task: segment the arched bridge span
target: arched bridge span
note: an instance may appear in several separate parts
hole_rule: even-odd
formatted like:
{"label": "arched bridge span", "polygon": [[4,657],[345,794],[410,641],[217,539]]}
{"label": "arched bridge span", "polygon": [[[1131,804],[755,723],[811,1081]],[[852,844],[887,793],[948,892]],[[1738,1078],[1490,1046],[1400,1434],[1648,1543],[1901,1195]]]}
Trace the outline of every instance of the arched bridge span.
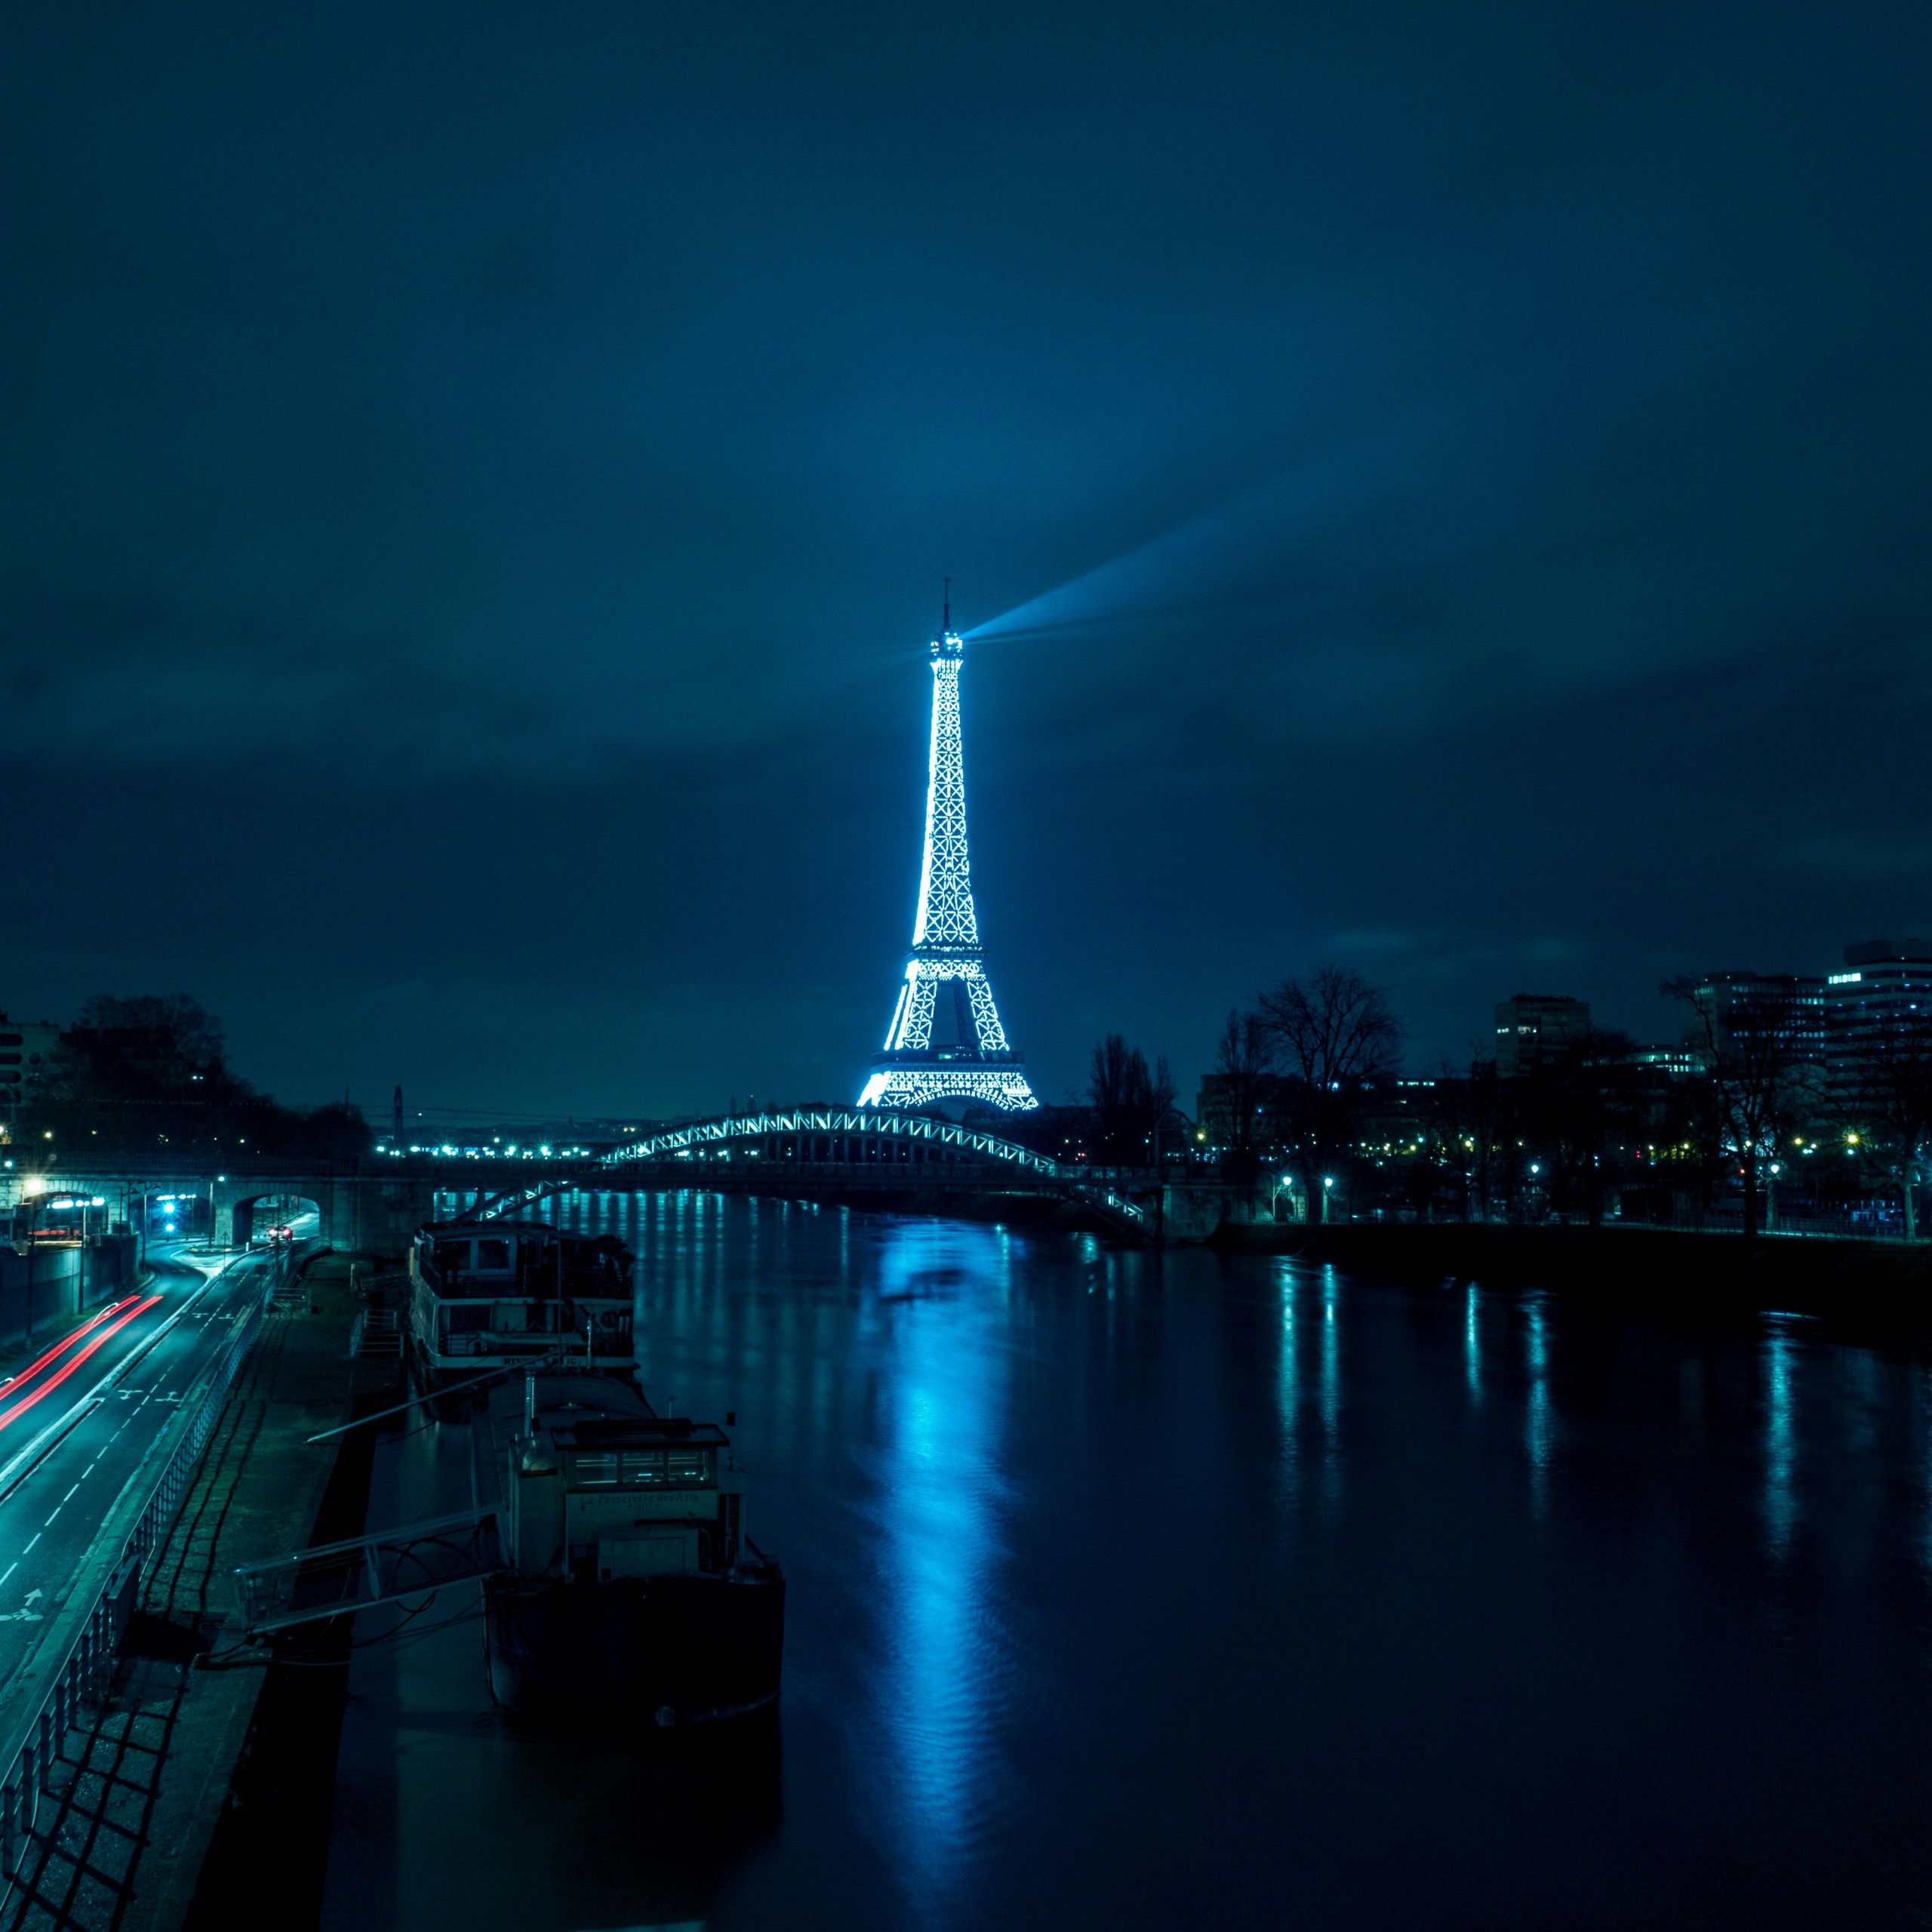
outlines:
{"label": "arched bridge span", "polygon": [[695,1188],[786,1196],[839,1192],[883,1195],[940,1193],[1024,1194],[1079,1202],[1120,1229],[1142,1236],[1153,1232],[1154,1214],[1105,1180],[995,1134],[932,1116],[889,1109],[802,1108],[699,1119],[644,1137],[565,1173],[485,1198],[473,1212],[478,1219],[515,1216],[542,1199],[586,1186]]}

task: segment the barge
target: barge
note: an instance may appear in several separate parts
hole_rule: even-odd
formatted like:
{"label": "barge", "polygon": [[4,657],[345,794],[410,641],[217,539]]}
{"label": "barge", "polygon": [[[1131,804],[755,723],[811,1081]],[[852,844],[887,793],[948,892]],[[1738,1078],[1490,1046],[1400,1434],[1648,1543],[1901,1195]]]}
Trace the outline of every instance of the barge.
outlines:
{"label": "barge", "polygon": [[[425,1392],[435,1395],[493,1371],[538,1363],[564,1364],[622,1377],[634,1372],[632,1256],[614,1236],[580,1235],[535,1221],[454,1221],[424,1226],[412,1241],[408,1258],[408,1350],[417,1381]],[[439,1399],[437,1412],[445,1416],[464,1405],[465,1397]]]}
{"label": "barge", "polygon": [[494,1494],[505,1567],[485,1581],[486,1639],[491,1690],[500,1706],[518,1719],[632,1730],[743,1718],[776,1704],[782,1663],[785,1593],[783,1571],[744,1534],[744,1489],[724,1431],[713,1424],[654,1414],[633,1383],[617,1376],[532,1373],[494,1389],[477,1419],[479,1487]]}

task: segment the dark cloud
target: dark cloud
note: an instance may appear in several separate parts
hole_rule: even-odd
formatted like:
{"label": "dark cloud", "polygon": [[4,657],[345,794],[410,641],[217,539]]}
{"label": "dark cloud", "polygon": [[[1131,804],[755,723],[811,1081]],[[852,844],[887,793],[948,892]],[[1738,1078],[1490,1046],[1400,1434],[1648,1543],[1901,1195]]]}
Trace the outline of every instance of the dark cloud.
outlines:
{"label": "dark cloud", "polygon": [[1480,1035],[1490,1001],[1534,979],[1644,1029],[1663,973],[1710,959],[1822,966],[1847,937],[1926,924],[1927,583],[1932,194],[1924,118],[1932,35],[1919,8],[1426,7],[673,10],[623,2],[543,14],[494,6],[50,11],[17,24],[0,125],[5,274],[0,291],[0,737],[20,906],[0,946],[0,1004],[57,1011],[97,990],[196,989],[229,1018],[245,1070],[303,1100],[391,1081],[461,1103],[671,1109],[753,1091],[843,1094],[883,1026],[913,893],[927,635],[942,571],[981,632],[967,681],[976,856],[997,986],[1047,1093],[1072,1085],[1091,1035],[1119,1024],[1193,1071],[1227,1004],[1330,949],[1355,956],[1397,986],[1420,1057]]}

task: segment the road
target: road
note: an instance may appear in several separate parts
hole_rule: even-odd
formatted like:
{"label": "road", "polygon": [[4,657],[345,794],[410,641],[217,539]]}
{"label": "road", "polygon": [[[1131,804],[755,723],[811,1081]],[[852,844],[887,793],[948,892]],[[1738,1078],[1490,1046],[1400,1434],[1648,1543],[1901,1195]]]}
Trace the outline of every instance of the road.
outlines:
{"label": "road", "polygon": [[114,1502],[169,1422],[198,1374],[230,1333],[234,1320],[268,1288],[271,1260],[266,1254],[191,1258],[181,1244],[149,1247],[155,1275],[148,1285],[51,1339],[0,1384],[0,1693],[32,1651],[46,1616],[59,1605]]}

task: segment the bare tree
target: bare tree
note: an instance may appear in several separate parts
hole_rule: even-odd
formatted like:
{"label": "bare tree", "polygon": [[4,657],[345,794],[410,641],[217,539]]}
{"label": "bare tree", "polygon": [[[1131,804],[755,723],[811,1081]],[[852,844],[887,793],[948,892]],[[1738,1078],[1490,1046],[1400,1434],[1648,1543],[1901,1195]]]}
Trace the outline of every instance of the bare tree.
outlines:
{"label": "bare tree", "polygon": [[1494,1059],[1472,1051],[1466,1068],[1460,1072],[1444,1057],[1434,1091],[1431,1118],[1444,1164],[1460,1174],[1463,1220],[1481,1222],[1490,1219],[1497,1192],[1494,1180],[1500,1165],[1509,1165],[1505,1157],[1515,1152],[1506,1093]]}
{"label": "bare tree", "polygon": [[1225,1163],[1230,1176],[1244,1183],[1252,1181],[1257,1166],[1257,1114],[1269,1088],[1274,1058],[1272,1044],[1258,1014],[1230,1011],[1217,1046],[1216,1069],[1228,1109],[1229,1123]]}
{"label": "bare tree", "polygon": [[1738,1160],[1743,1183],[1745,1237],[1755,1238],[1761,1225],[1764,1168],[1773,1157],[1798,1097],[1798,1063],[1788,1020],[1773,1001],[1736,992],[1724,995],[1716,987],[1686,977],[1665,983],[1663,992],[1684,1002],[1692,1015],[1690,1030],[1703,1062],[1707,1127],[1719,1152]]}
{"label": "bare tree", "polygon": [[1324,1169],[1346,1149],[1349,1128],[1364,1084],[1391,1076],[1397,1063],[1402,1030],[1383,992],[1354,969],[1331,964],[1319,967],[1306,979],[1291,978],[1261,996],[1258,1017],[1264,1034],[1287,1076],[1284,1091],[1294,1121],[1297,1143],[1294,1159],[1312,1208],[1320,1199],[1324,1219],[1327,1207]]}
{"label": "bare tree", "polygon": [[1932,1014],[1913,1011],[1890,1016],[1870,1041],[1871,1051],[1858,1091],[1858,1115],[1871,1155],[1900,1189],[1906,1237],[1917,1238],[1917,1189],[1925,1180],[1932,1158]]}
{"label": "bare tree", "polygon": [[1177,1089],[1165,1055],[1158,1055],[1155,1063],[1150,1084],[1149,1115],[1145,1135],[1150,1165],[1160,1166],[1161,1134],[1171,1118],[1179,1118],[1184,1124],[1185,1116],[1177,1116],[1176,1102]]}
{"label": "bare tree", "polygon": [[1144,1054],[1117,1032],[1109,1034],[1092,1050],[1088,1095],[1103,1158],[1112,1164],[1137,1162],[1147,1155],[1149,1141],[1173,1106],[1176,1091],[1166,1060],[1161,1057],[1151,1073]]}
{"label": "bare tree", "polygon": [[1570,1209],[1580,1198],[1589,1226],[1599,1226],[1602,1221],[1606,1168],[1614,1158],[1614,1136],[1629,1120],[1633,1109],[1632,1064],[1636,1044],[1629,1035],[1613,1029],[1594,1028],[1562,1042],[1557,1051],[1522,1082],[1529,1131],[1552,1170],[1552,1189],[1559,1209]]}

